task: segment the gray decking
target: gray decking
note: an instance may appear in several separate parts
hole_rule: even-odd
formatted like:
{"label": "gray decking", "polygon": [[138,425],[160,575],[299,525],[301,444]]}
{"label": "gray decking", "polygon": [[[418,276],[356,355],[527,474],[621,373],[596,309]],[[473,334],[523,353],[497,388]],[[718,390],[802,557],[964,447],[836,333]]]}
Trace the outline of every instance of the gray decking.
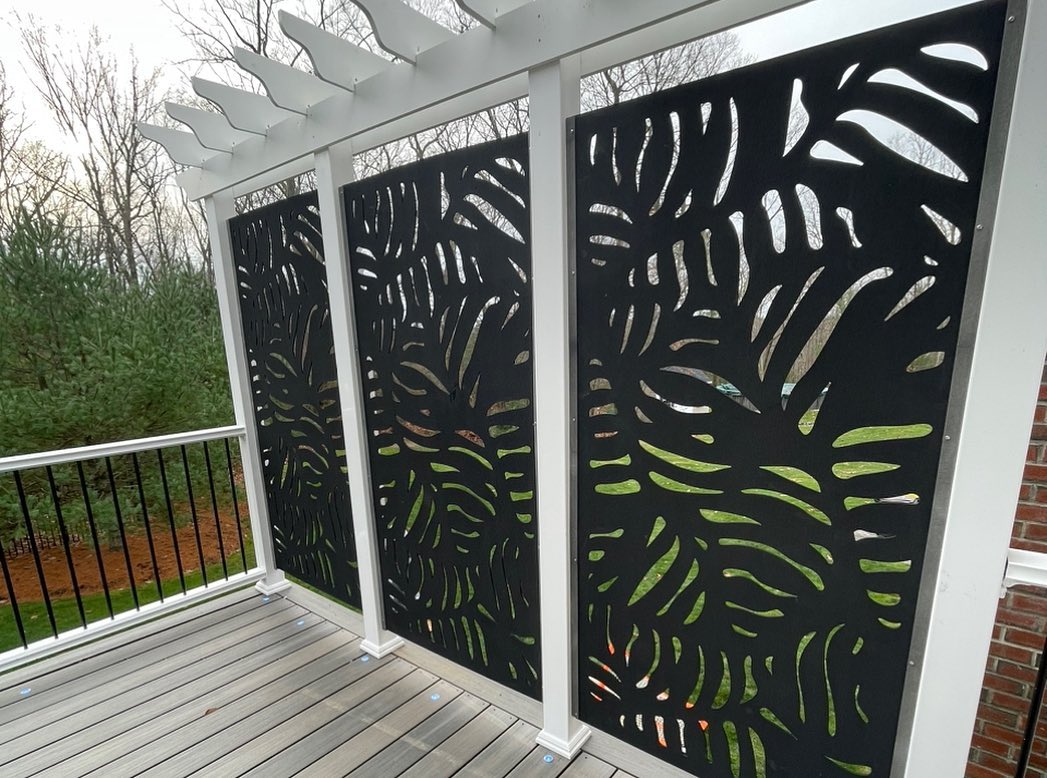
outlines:
{"label": "gray decking", "polygon": [[535,745],[536,728],[396,656],[377,661],[361,652],[357,636],[278,595],[267,600],[249,589],[167,617],[79,649],[0,676],[0,774],[6,778],[39,774],[51,776],[267,776],[410,776],[414,778],[524,776],[579,778],[627,778],[625,773],[584,752],[570,763]]}

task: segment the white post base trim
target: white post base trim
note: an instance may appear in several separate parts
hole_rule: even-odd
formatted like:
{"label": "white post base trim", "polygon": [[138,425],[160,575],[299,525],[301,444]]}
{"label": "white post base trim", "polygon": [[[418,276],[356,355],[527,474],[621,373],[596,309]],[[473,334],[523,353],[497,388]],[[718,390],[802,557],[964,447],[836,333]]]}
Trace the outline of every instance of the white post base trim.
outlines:
{"label": "white post base trim", "polygon": [[286,590],[291,587],[291,583],[285,577],[282,571],[274,571],[255,584],[256,590],[267,597]]}
{"label": "white post base trim", "polygon": [[573,759],[581,750],[592,734],[592,730],[587,725],[580,725],[569,742],[564,740],[544,729],[540,731],[536,738],[538,744],[569,760]]}
{"label": "white post base trim", "polygon": [[404,646],[404,639],[398,636],[389,634],[386,641],[380,644],[376,644],[368,640],[363,640],[360,645],[361,649],[371,656],[377,659],[383,658],[394,652]]}

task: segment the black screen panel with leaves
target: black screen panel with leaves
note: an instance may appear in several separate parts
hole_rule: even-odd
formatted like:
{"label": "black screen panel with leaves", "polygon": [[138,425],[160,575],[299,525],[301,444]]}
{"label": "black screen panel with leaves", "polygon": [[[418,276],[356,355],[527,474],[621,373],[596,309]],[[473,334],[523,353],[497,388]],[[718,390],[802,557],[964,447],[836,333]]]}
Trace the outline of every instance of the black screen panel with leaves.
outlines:
{"label": "black screen panel with leaves", "polygon": [[359,584],[346,469],[344,443],[317,194],[312,191],[233,218],[229,224],[254,403],[254,417],[259,437],[267,502],[278,566],[301,580],[359,609]]}
{"label": "black screen panel with leaves", "polygon": [[833,43],[575,118],[573,122],[576,244],[580,717],[701,776],[889,774],[940,455],[993,104],[1005,7],[990,1]]}
{"label": "black screen panel with leaves", "polygon": [[531,348],[530,242],[527,137],[522,135],[430,158],[347,186],[344,191],[354,301],[362,371],[386,624],[393,630],[534,698],[540,694]]}

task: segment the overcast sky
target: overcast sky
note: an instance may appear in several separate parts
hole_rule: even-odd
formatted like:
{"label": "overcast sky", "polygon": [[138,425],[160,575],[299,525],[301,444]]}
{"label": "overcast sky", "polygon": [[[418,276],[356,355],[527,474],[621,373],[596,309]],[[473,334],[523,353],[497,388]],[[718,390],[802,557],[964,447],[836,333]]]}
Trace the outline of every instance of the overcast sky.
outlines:
{"label": "overcast sky", "polygon": [[[191,49],[178,31],[171,14],[156,0],[0,0],[0,55],[9,79],[34,122],[36,135],[53,143],[58,139],[33,92],[25,72],[25,59],[20,42],[18,16],[32,14],[42,25],[62,25],[70,45],[84,38],[93,24],[108,36],[113,52],[125,55],[132,46],[144,68],[162,67],[168,72],[172,85],[181,85],[182,78],[171,63],[191,56]],[[963,4],[965,0],[813,0],[809,4],[754,23],[738,30],[744,47],[762,59],[858,32]]]}

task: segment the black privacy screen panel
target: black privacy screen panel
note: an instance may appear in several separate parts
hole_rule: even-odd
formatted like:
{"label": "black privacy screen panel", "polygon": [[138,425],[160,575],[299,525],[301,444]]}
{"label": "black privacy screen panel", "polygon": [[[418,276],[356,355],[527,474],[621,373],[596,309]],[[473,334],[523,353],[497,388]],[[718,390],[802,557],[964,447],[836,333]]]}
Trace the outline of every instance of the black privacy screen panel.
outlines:
{"label": "black privacy screen panel", "polygon": [[531,345],[530,245],[527,136],[523,135],[430,158],[348,186],[344,190],[378,539],[386,622],[391,629],[492,678],[535,697],[539,695],[538,606]]}
{"label": "black privacy screen panel", "polygon": [[254,412],[260,443],[268,511],[273,533],[277,565],[286,572],[351,605],[360,606],[358,578],[330,316],[317,195],[312,191],[239,216],[229,222],[244,334],[251,373]]}
{"label": "black privacy screen panel", "polygon": [[702,776],[889,775],[965,290],[1004,20],[1002,4],[988,3],[843,40],[575,119],[578,415],[579,705],[583,720]]}

